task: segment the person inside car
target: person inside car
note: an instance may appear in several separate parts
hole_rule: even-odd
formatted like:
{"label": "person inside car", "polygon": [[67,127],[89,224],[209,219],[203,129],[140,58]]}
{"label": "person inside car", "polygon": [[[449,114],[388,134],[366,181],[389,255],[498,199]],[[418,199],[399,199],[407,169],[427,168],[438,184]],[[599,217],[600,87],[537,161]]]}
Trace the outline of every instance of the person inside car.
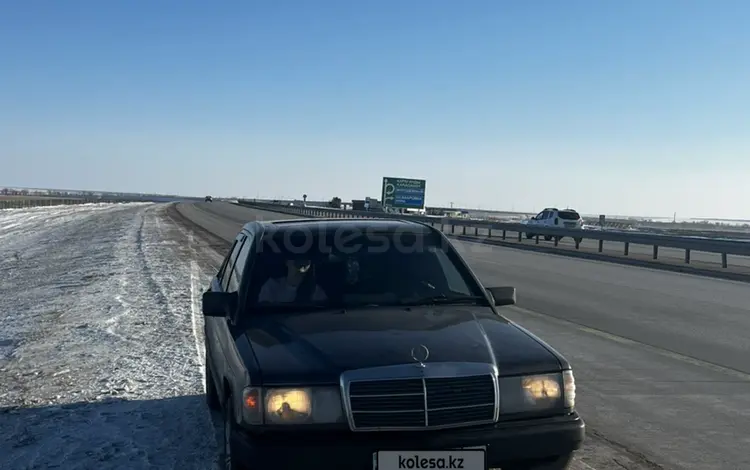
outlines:
{"label": "person inside car", "polygon": [[286,265],[286,275],[281,277],[272,277],[262,286],[258,298],[258,302],[277,303],[288,303],[292,302],[299,303],[326,301],[326,294],[316,282],[313,266],[309,259],[289,259],[285,261]]}

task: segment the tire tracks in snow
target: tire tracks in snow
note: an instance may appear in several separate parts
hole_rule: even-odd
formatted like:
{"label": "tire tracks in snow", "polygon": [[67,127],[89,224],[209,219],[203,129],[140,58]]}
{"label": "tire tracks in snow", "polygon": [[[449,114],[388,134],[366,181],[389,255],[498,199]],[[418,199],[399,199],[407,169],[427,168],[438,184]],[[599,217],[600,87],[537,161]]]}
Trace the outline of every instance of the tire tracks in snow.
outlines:
{"label": "tire tracks in snow", "polygon": [[[164,204],[104,209],[94,217],[70,216],[63,222],[47,226],[37,221],[24,230],[15,224],[5,246],[23,250],[23,262],[15,261],[0,296],[0,339],[11,337],[14,351],[0,367],[0,467],[5,468],[157,468],[212,469],[217,452],[214,425],[204,403],[202,355],[198,338],[203,325],[196,304],[202,278],[211,275],[202,271],[197,252],[183,230],[166,217]],[[7,254],[0,245],[0,257]],[[23,286],[22,291],[7,286]]]}

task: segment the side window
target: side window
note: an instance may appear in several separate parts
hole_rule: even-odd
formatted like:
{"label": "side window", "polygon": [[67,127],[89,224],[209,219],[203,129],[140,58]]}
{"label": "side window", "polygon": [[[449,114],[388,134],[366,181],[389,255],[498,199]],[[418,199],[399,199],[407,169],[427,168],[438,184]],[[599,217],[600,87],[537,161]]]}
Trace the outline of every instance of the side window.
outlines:
{"label": "side window", "polygon": [[471,291],[461,274],[444,251],[438,248],[430,247],[430,251],[434,253],[442,269],[448,288],[455,293],[468,295],[472,295]]}
{"label": "side window", "polygon": [[228,292],[228,288],[230,284],[233,273],[233,268],[237,257],[240,250],[245,239],[245,235],[241,234],[237,239],[233,249],[229,257],[228,262],[225,268],[223,276],[221,280],[222,288],[225,292]]}
{"label": "side window", "polygon": [[243,275],[243,271],[247,261],[253,242],[253,236],[249,235],[245,240],[236,258],[233,268],[233,272],[229,280],[228,286],[226,290],[228,292],[233,292],[238,290]]}
{"label": "side window", "polygon": [[541,220],[544,219],[545,215],[546,215],[546,211],[542,211],[535,216],[537,220]]}
{"label": "side window", "polygon": [[227,272],[227,267],[229,263],[229,260],[237,244],[237,240],[235,239],[223,262],[218,271],[217,277],[220,283],[221,283],[223,279]]}

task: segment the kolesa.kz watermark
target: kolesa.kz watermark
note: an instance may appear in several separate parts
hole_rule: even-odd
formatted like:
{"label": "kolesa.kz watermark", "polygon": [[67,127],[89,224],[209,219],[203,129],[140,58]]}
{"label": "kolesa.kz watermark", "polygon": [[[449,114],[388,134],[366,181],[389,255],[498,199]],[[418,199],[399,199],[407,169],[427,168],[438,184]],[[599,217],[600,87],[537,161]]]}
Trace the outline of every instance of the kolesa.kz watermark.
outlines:
{"label": "kolesa.kz watermark", "polygon": [[450,456],[443,458],[428,458],[415,455],[410,457],[404,456],[399,456],[398,461],[399,469],[464,469],[464,457]]}
{"label": "kolesa.kz watermark", "polygon": [[473,449],[471,450],[431,451],[381,451],[376,454],[375,469],[380,470],[429,470],[433,469],[478,470],[486,470],[485,450]]}

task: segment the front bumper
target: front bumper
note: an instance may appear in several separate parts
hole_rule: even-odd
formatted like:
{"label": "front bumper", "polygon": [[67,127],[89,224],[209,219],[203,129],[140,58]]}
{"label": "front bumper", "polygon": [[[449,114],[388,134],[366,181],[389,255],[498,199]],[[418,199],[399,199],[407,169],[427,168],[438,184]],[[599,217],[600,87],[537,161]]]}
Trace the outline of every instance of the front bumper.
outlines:
{"label": "front bumper", "polygon": [[486,445],[488,468],[498,467],[513,461],[542,459],[566,454],[578,449],[583,443],[586,425],[576,412],[566,416],[511,422],[503,422],[487,426],[446,430],[407,432],[297,432],[291,431],[255,434],[239,428],[233,436],[233,447],[242,461],[252,464],[252,468],[260,470],[285,468],[290,470],[306,468],[313,465],[328,469],[342,469],[373,470],[373,453],[382,450],[443,450]]}

